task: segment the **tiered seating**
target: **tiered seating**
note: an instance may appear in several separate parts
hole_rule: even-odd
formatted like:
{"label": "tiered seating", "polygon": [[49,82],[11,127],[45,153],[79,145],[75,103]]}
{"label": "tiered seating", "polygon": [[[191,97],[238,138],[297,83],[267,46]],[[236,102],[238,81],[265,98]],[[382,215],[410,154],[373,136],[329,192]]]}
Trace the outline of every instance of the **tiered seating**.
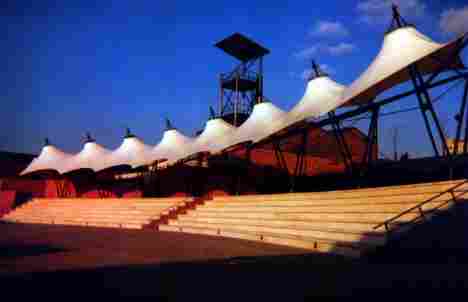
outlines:
{"label": "tiered seating", "polygon": [[135,228],[141,228],[145,225],[149,224],[153,221],[158,220],[164,215],[168,215],[177,208],[185,205],[193,200],[193,198],[181,197],[169,198],[101,199],[70,198],[68,199],[36,199],[17,209],[4,217],[2,220],[12,222],[53,224],[93,226],[104,227]]}
{"label": "tiered seating", "polygon": [[[446,202],[453,199],[452,194],[446,191],[459,184],[454,193],[461,199],[468,187],[463,180],[445,182],[363,189],[324,192],[263,195],[230,196],[216,197],[212,200],[189,211],[185,214],[170,220],[168,225],[159,225],[160,230],[175,231],[231,237],[281,244],[313,250],[354,256],[358,256],[364,251],[386,243],[385,227],[374,229],[375,226],[424,201],[430,201],[422,207],[423,212],[430,213],[433,209],[442,205],[447,208],[451,204]],[[421,214],[418,209],[399,217],[397,223],[412,221]]]}

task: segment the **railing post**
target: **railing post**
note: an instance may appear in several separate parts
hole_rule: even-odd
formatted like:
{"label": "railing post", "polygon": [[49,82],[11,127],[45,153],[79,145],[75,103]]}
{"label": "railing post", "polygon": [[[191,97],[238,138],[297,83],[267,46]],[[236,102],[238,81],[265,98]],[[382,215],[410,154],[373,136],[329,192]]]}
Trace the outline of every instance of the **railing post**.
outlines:
{"label": "railing post", "polygon": [[420,214],[423,219],[424,220],[426,221],[427,219],[425,215],[423,209],[422,211],[422,206],[418,206],[418,209]]}

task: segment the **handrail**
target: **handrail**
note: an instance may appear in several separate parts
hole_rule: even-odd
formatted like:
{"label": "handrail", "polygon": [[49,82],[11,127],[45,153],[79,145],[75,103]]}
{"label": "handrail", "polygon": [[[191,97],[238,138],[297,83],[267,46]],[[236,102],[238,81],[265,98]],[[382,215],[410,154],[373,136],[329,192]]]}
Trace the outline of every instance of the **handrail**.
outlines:
{"label": "handrail", "polygon": [[232,72],[220,74],[223,81],[228,81],[233,80],[237,77],[239,77],[239,79],[245,79],[249,80],[254,81],[256,80],[258,76],[257,75],[255,72],[247,71],[242,72],[236,69],[237,70],[232,71]]}
{"label": "handrail", "polygon": [[372,228],[375,230],[383,226],[384,226],[387,231],[389,230],[388,225],[393,222],[399,218],[419,208],[420,216],[416,218],[411,221],[412,222],[420,217],[424,217],[424,213],[422,210],[422,206],[430,202],[439,197],[443,196],[444,194],[451,193],[452,197],[452,200],[447,200],[442,203],[437,207],[431,210],[432,211],[439,209],[442,206],[452,201],[456,201],[456,198],[465,194],[468,192],[468,190],[462,191],[463,193],[455,197],[454,190],[463,185],[468,183],[468,180],[465,181],[458,184],[449,189],[434,196],[429,199],[422,202],[415,206],[404,211],[389,219],[388,219]]}

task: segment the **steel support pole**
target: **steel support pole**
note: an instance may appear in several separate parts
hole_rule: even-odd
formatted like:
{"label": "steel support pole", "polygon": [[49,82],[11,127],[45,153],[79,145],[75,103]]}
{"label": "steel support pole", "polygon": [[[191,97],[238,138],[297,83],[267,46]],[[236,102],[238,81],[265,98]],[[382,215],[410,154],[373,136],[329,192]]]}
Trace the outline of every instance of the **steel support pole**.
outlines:
{"label": "steel support pole", "polygon": [[414,66],[414,70],[418,79],[422,94],[424,97],[426,101],[427,107],[432,116],[433,119],[436,125],[439,137],[441,141],[443,150],[446,155],[450,158],[451,156],[450,152],[448,148],[446,139],[445,134],[440,123],[434,108],[432,102],[428,89],[426,87],[422,74],[421,74],[416,66]]}
{"label": "steel support pole", "polygon": [[234,126],[238,127],[237,126],[237,119],[238,103],[240,102],[239,83],[239,74],[237,71],[236,75],[235,86],[235,90],[236,96],[235,94],[234,112]]}
{"label": "steel support pole", "polygon": [[[457,116],[457,125],[455,141],[454,149],[453,154],[454,155],[458,154],[460,137],[461,137],[461,128],[462,130],[465,114],[466,106],[468,95],[468,79],[465,80],[464,92],[463,94],[461,106],[459,112]],[[464,143],[463,149],[463,153],[466,153],[466,146],[465,148],[466,143]],[[467,131],[465,131],[465,137],[464,142],[466,139],[467,135]],[[468,121],[467,119],[467,123],[468,125]]]}
{"label": "steel support pole", "polygon": [[429,105],[425,101],[422,95],[420,86],[418,83],[418,78],[417,78],[414,66],[410,66],[408,70],[414,87],[415,88],[421,112],[422,113],[425,125],[435,154],[438,158],[440,156],[438,148],[430,126],[429,120],[426,114]]}
{"label": "steel support pole", "polygon": [[289,185],[289,188],[293,187],[292,186],[292,182],[288,167],[283,155],[279,144],[277,140],[273,143],[275,151],[275,155],[280,166],[280,169],[284,169],[286,171]]}
{"label": "steel support pole", "polygon": [[364,169],[370,165],[374,158],[374,146],[378,145],[378,126],[379,108],[375,108],[372,112],[371,119],[368,131],[366,148],[362,159],[361,166],[361,172],[364,172]]}
{"label": "steel support pole", "polygon": [[224,75],[220,74],[219,85],[220,83],[219,90],[220,88],[219,112],[219,116],[222,117],[224,112],[224,97],[223,80],[223,76]]}
{"label": "steel support pole", "polygon": [[351,173],[352,173],[352,156],[347,144],[345,138],[343,134],[338,120],[337,119],[334,111],[330,111],[332,112],[329,112],[329,116],[333,130],[337,145],[342,155],[346,170]]}
{"label": "steel support pole", "polygon": [[261,103],[263,100],[263,57],[260,57],[259,60],[259,94],[258,98],[257,103]]}
{"label": "steel support pole", "polygon": [[[466,154],[468,153],[468,145],[467,147],[468,139],[468,111],[467,109],[466,114],[465,129],[463,147],[463,153]],[[465,88],[464,99],[466,103],[466,101],[468,96],[467,95],[468,78],[467,77],[465,84]]]}
{"label": "steel support pole", "polygon": [[307,131],[303,131],[305,132],[302,135],[302,142],[301,147],[299,151],[296,155],[296,163],[293,177],[290,191],[293,192],[295,191],[295,187],[297,180],[297,178],[303,174],[304,158],[306,153],[307,145]]}

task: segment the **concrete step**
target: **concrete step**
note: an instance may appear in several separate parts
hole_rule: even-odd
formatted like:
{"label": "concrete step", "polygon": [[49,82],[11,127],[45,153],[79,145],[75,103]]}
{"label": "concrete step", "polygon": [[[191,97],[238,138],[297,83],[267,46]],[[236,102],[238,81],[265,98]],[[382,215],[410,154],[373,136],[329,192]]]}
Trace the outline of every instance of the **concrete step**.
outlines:
{"label": "concrete step", "polygon": [[178,205],[169,204],[165,204],[143,205],[111,205],[113,204],[102,205],[70,204],[48,204],[38,205],[30,204],[32,205],[22,207],[22,209],[39,209],[48,208],[67,209],[71,208],[78,209],[87,209],[91,208],[102,209],[123,209],[121,210],[128,209],[157,209],[175,207]]}
{"label": "concrete step", "polygon": [[359,257],[362,251],[359,247],[347,244],[327,240],[323,240],[310,237],[300,236],[291,236],[275,234],[260,234],[230,230],[203,229],[205,228],[187,227],[183,228],[178,226],[164,225],[160,225],[159,230],[164,231],[183,232],[188,233],[208,235],[241,239],[255,241],[300,248],[318,252],[327,252],[353,257]]}
{"label": "concrete step", "polygon": [[116,215],[145,215],[147,216],[157,214],[164,212],[168,212],[168,209],[160,209],[134,210],[136,209],[128,210],[111,210],[87,209],[79,209],[81,210],[73,209],[56,209],[50,208],[48,209],[23,209],[14,211],[11,213],[37,214],[35,213],[47,213],[59,215],[63,214],[65,215],[69,213],[73,213],[81,215],[101,214]]}
{"label": "concrete step", "polygon": [[57,219],[43,218],[31,217],[27,219],[9,220],[7,221],[18,223],[44,224],[57,225],[66,225],[89,226],[107,227],[122,228],[126,228],[141,229],[143,225],[147,224],[147,222],[127,221],[121,221],[123,222],[115,221],[104,221],[96,220],[90,221],[67,219],[55,220]]}
{"label": "concrete step", "polygon": [[155,203],[162,202],[171,203],[175,203],[183,201],[192,201],[195,199],[191,197],[178,197],[174,198],[37,198],[33,199],[34,201],[45,202],[58,202],[60,201],[65,202],[98,203],[102,202],[107,203],[120,203],[124,204],[131,203]]}
{"label": "concrete step", "polygon": [[54,224],[59,225],[79,225],[83,226],[104,227],[118,228],[137,229],[142,229],[143,225],[147,223],[127,222],[123,222],[101,221],[89,221],[67,220],[63,220],[61,221],[54,221]]}
{"label": "concrete step", "polygon": [[234,201],[257,200],[280,200],[303,199],[338,199],[355,198],[387,196],[432,193],[434,194],[443,192],[452,188],[456,185],[463,184],[454,191],[463,192],[468,190],[468,184],[464,181],[453,181],[433,183],[427,183],[414,185],[400,186],[393,186],[373,188],[349,190],[328,191],[324,192],[291,193],[278,194],[260,195],[221,196],[216,196],[212,199],[215,201]]}
{"label": "concrete step", "polygon": [[[320,206],[316,205],[312,206],[284,206],[280,205],[274,206],[262,206],[252,205],[233,207],[217,207],[199,206],[196,208],[197,212],[212,212],[216,213],[237,212],[257,213],[260,212],[283,213],[301,213],[305,212],[314,213],[360,213],[373,212],[382,213],[395,212],[399,213],[420,204],[419,202],[414,202],[412,203],[382,204],[368,205],[356,204],[358,205],[338,205]],[[422,206],[423,210],[429,210],[439,206],[444,202],[437,201],[427,203]]]}
{"label": "concrete step", "polygon": [[[315,213],[311,212],[293,213],[283,213],[261,212],[231,212],[233,211],[225,212],[204,212],[196,210],[190,210],[184,215],[192,217],[217,218],[251,219],[268,219],[272,220],[274,219],[308,221],[314,220],[315,221],[344,222],[367,223],[373,223],[377,224],[391,218],[400,213],[401,212],[390,212],[384,213],[380,212],[350,213]],[[413,212],[402,217],[397,221],[409,221],[419,216],[419,213]]]}
{"label": "concrete step", "polygon": [[26,216],[19,216],[9,217],[9,219],[19,220],[40,219],[44,219],[53,221],[66,220],[90,221],[104,221],[127,222],[135,222],[140,223],[147,222],[153,220],[148,217],[129,217],[121,216],[123,217],[101,216],[75,216],[71,215],[67,216],[63,216],[41,215],[30,215]]}
{"label": "concrete step", "polygon": [[[217,217],[196,217],[181,215],[175,220],[171,220],[171,224],[177,225],[178,221],[189,224],[200,223],[209,223],[231,225],[245,225],[266,226],[304,229],[311,228],[333,230],[346,230],[352,232],[359,232],[372,231],[376,224],[372,223],[339,222],[321,221],[311,221],[268,219],[221,218]],[[383,233],[383,230],[378,231]]]}
{"label": "concrete step", "polygon": [[262,235],[263,233],[274,234],[311,237],[324,240],[328,240],[346,242],[363,242],[374,245],[381,245],[385,243],[385,237],[376,233],[368,232],[352,233],[344,230],[336,231],[321,229],[303,229],[265,226],[247,225],[242,225],[207,223],[191,223],[184,221],[170,221],[169,225],[172,225],[184,228],[190,228],[194,227],[203,229],[228,230],[253,233]]}
{"label": "concrete step", "polygon": [[[209,201],[204,204],[204,207],[227,207],[258,206],[306,206],[331,206],[342,205],[346,206],[357,205],[370,205],[393,204],[397,203],[408,204],[420,203],[428,200],[435,201],[445,201],[454,199],[450,193],[444,193],[443,195],[430,193],[425,193],[423,194],[398,195],[371,197],[366,197],[350,199],[332,199],[334,198],[318,199],[297,198],[289,199],[261,199],[263,200],[256,199],[239,201],[235,200],[217,200]],[[464,193],[454,193],[456,198],[464,197]]]}

